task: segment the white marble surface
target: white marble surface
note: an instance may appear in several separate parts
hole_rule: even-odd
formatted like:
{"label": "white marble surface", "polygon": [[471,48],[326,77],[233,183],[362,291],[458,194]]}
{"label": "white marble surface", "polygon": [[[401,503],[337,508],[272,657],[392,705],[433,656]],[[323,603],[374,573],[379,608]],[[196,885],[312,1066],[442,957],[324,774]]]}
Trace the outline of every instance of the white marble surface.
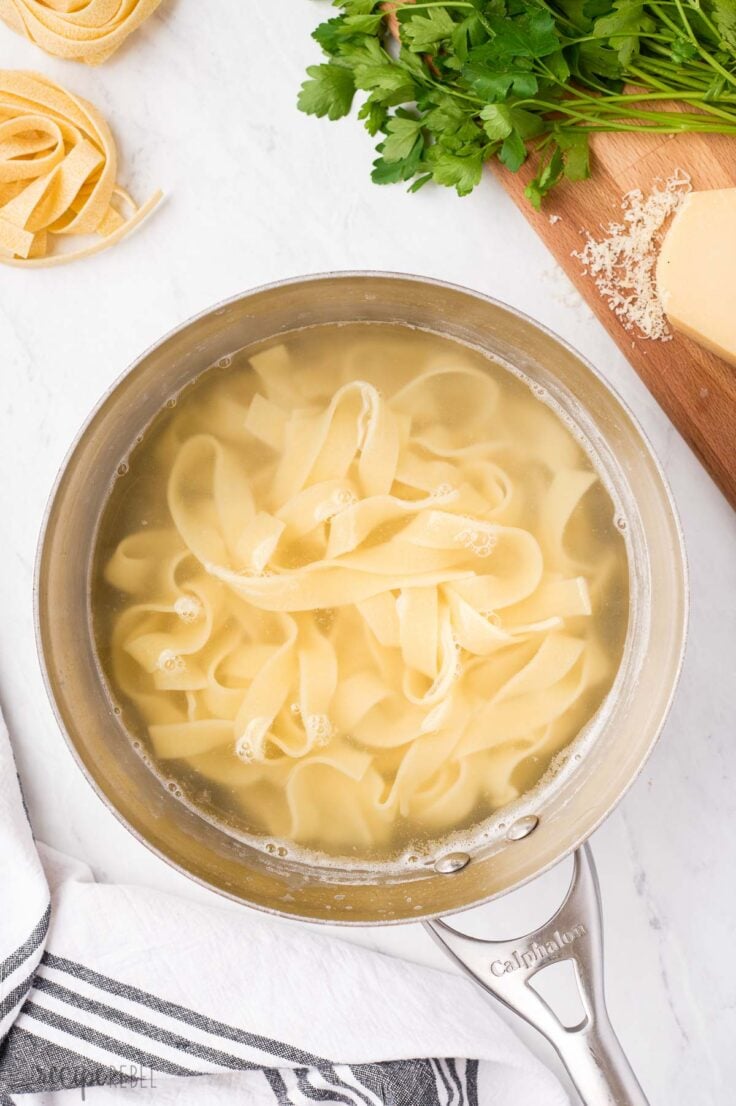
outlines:
{"label": "white marble surface", "polygon": [[[318,60],[308,34],[325,9],[313,0],[214,2],[207,5],[165,0],[158,15],[110,62],[97,71],[50,59],[0,25],[3,66],[39,69],[93,100],[106,114],[121,144],[121,178],[141,200],[159,184],[167,193],[166,203],[138,235],[108,253],[66,269],[34,272],[0,270],[1,473],[0,698],[8,717],[31,814],[40,838],[91,863],[99,879],[140,882],[191,896],[207,896],[140,846],[99,802],[71,760],[46,700],[35,651],[31,592],[34,549],[48,491],[68,444],[97,398],[134,357],[173,325],[220,299],[280,277],[331,269],[366,268],[408,271],[462,283],[511,303],[554,328],[590,358],[635,409],[665,466],[684,522],[693,588],[690,640],[681,686],[662,740],[640,780],[593,840],[605,899],[607,975],[611,1014],[654,1106],[720,1106],[731,1100],[736,1079],[736,836],[735,735],[736,531],[733,513],[624,359],[491,178],[465,201],[436,188],[407,197],[402,188],[379,189],[368,182],[371,143],[354,121],[324,124],[298,114],[293,104],[304,64]],[[563,877],[557,872],[541,885],[485,909],[489,935],[508,936],[553,908]],[[342,931],[342,937],[437,965],[442,957],[418,926]]]}

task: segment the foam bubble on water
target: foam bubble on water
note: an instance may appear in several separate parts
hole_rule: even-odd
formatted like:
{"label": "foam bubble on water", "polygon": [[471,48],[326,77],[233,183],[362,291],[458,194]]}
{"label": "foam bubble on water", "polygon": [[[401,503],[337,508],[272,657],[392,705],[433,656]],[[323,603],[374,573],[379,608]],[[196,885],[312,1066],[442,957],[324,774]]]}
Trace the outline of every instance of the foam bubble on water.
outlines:
{"label": "foam bubble on water", "polygon": [[186,662],[182,657],[170,649],[165,649],[160,654],[157,661],[157,668],[162,671],[172,673],[172,672],[183,671],[186,667]]}
{"label": "foam bubble on water", "polygon": [[344,510],[358,502],[357,497],[348,489],[340,488],[333,491],[329,497],[315,508],[314,517],[317,522],[322,522],[327,521]]}
{"label": "foam bubble on water", "polygon": [[328,715],[320,713],[308,715],[304,718],[304,725],[307,736],[311,744],[318,745],[325,745],[333,735],[334,731],[333,725]]}
{"label": "foam bubble on water", "polygon": [[450,482],[442,482],[433,489],[429,494],[429,498],[438,500],[457,499],[459,492]]}
{"label": "foam bubble on water", "polygon": [[232,356],[228,355],[225,355],[216,362],[216,366],[221,369],[230,367],[232,363]]}
{"label": "foam bubble on water", "polygon": [[242,760],[247,763],[251,762],[261,757],[265,738],[270,726],[270,719],[263,717],[255,717],[248,722],[243,733],[237,740],[235,746],[235,753]]}
{"label": "foam bubble on water", "polygon": [[480,558],[484,558],[490,555],[495,547],[497,540],[495,532],[489,526],[477,522],[460,529],[453,540]]}
{"label": "foam bubble on water", "polygon": [[181,620],[185,622],[193,622],[198,618],[202,610],[202,606],[201,602],[197,597],[189,595],[182,595],[174,602],[174,611]]}

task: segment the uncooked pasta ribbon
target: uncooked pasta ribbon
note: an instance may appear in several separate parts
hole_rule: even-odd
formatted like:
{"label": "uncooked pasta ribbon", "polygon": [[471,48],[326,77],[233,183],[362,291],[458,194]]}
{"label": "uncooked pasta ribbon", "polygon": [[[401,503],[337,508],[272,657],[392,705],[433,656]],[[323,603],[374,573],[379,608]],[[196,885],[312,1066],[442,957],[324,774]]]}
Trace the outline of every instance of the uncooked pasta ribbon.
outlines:
{"label": "uncooked pasta ribbon", "polygon": [[14,30],[25,36],[48,53],[65,59],[82,61],[92,65],[100,64],[119,48],[126,38],[156,10],[162,0],[0,0],[0,17]]}
{"label": "uncooked pasta ribbon", "polygon": [[[122,540],[106,567],[106,579],[127,598],[114,627],[112,649],[116,684],[147,724],[154,754],[160,761],[183,760],[205,779],[225,787],[263,831],[321,847],[374,847],[388,840],[399,818],[438,832],[456,827],[484,800],[497,808],[520,794],[514,771],[528,757],[548,758],[574,735],[584,716],[585,697],[610,673],[610,660],[586,627],[607,564],[585,562],[570,545],[570,524],[597,475],[551,414],[520,452],[527,470],[535,470],[534,449],[548,457],[534,497],[532,533],[516,477],[504,469],[493,442],[480,433],[498,401],[492,376],[459,362],[438,364],[388,395],[366,380],[349,380],[329,395],[328,372],[299,373],[282,346],[251,357],[257,389],[246,404],[227,398],[166,439],[168,527],[139,531]],[[455,425],[443,417],[449,395],[463,394],[467,417]]]}
{"label": "uncooked pasta ribbon", "polygon": [[[117,153],[114,140],[105,120],[92,105],[39,74],[22,71],[0,70],[0,263],[29,267],[56,265],[87,256],[113,245],[139,225],[162,198],[158,190],[140,208],[117,182]],[[54,252],[54,246],[61,237],[98,235],[98,241],[67,252]]]}

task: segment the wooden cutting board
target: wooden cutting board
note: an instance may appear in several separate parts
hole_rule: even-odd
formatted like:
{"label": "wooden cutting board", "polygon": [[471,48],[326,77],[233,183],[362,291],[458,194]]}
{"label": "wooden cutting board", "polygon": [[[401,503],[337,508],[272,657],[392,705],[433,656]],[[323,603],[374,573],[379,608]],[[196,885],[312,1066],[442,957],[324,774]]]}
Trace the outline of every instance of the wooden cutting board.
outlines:
{"label": "wooden cutting board", "polygon": [[[598,292],[592,279],[584,274],[580,261],[570,255],[584,245],[586,229],[598,239],[605,236],[601,228],[620,220],[622,195],[636,187],[648,195],[657,180],[667,180],[679,167],[690,174],[694,189],[736,187],[736,139],[718,136],[680,135],[673,138],[632,134],[595,135],[592,142],[594,167],[590,181],[561,184],[549,197],[538,214],[524,197],[524,188],[535,170],[530,163],[515,175],[494,164],[494,173],[617,344],[732,504],[736,508],[736,369],[679,334],[667,342],[647,340],[627,331]],[[736,326],[736,285],[734,289],[734,314]],[[549,221],[556,214],[560,220]]]}

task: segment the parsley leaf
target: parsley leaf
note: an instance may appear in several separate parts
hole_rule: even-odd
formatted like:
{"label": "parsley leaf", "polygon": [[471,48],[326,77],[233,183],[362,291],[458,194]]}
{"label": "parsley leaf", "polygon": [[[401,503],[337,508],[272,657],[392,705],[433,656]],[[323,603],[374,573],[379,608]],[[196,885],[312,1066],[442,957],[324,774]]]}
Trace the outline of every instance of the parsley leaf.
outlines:
{"label": "parsley leaf", "polygon": [[473,91],[482,98],[494,102],[503,100],[511,93],[518,96],[532,96],[537,93],[539,86],[537,77],[528,69],[518,68],[500,69],[489,66],[487,62],[471,57],[461,72]]}
{"label": "parsley leaf", "polygon": [[350,70],[336,64],[322,64],[308,67],[307,72],[310,79],[302,84],[297,106],[306,113],[335,120],[347,115],[351,108],[355,90],[355,83]]}
{"label": "parsley leaf", "polygon": [[515,131],[523,141],[539,134],[545,129],[543,121],[537,116],[530,112],[508,103],[506,104],[491,104],[482,109],[480,114],[486,134],[493,140],[506,138]]}
{"label": "parsley leaf", "polygon": [[593,27],[594,36],[608,40],[612,48],[616,50],[620,62],[627,66],[639,51],[641,34],[652,33],[656,27],[654,21],[646,12],[646,3],[629,0],[614,0],[612,13],[597,19]]}
{"label": "parsley leaf", "polygon": [[438,183],[455,188],[460,196],[468,195],[481,179],[483,159],[480,149],[466,154],[456,154],[438,144],[429,148],[427,152],[427,161],[432,173],[432,178]]}
{"label": "parsley leaf", "polygon": [[512,133],[514,128],[511,118],[511,110],[506,105],[493,103],[483,108],[480,114],[483,121],[483,126],[486,133],[491,140],[502,140]]}
{"label": "parsley leaf", "polygon": [[376,6],[376,0],[333,0],[333,7],[342,8],[347,15],[362,15],[371,13]]}
{"label": "parsley leaf", "polygon": [[697,57],[697,49],[693,43],[683,37],[679,37],[673,40],[670,50],[672,60],[678,63],[683,63],[692,60]]}
{"label": "parsley leaf", "polygon": [[572,181],[586,180],[590,174],[590,155],[588,135],[581,130],[571,130],[557,133],[556,138],[557,147],[563,154],[565,177]]}
{"label": "parsley leaf", "polygon": [[334,17],[329,20],[319,25],[312,33],[312,38],[316,40],[327,55],[337,52],[343,33],[344,20],[340,17]]}
{"label": "parsley leaf", "polygon": [[560,42],[552,13],[538,8],[514,18],[497,15],[489,15],[488,22],[495,35],[485,47],[480,48],[488,56],[499,60],[525,58],[540,59],[556,52],[560,47]]}
{"label": "parsley leaf", "polygon": [[[408,6],[404,9],[400,9],[400,20],[402,41],[406,41],[412,51],[421,53],[429,51],[443,41],[452,36],[456,28],[455,22],[446,8],[437,6],[429,9],[426,14],[418,14],[412,15],[411,10]],[[407,17],[402,19],[403,13],[407,12]]]}
{"label": "parsley leaf", "polygon": [[410,155],[420,134],[422,127],[422,120],[415,117],[406,112],[396,114],[389,122],[387,126],[387,136],[381,147],[383,158],[387,161],[403,160]]}
{"label": "parsley leaf", "polygon": [[504,141],[498,155],[499,159],[510,171],[515,172],[519,169],[526,159],[527,153],[525,145],[523,140],[517,131],[513,131]]}
{"label": "parsley leaf", "polygon": [[386,137],[377,147],[381,155],[374,163],[372,175],[373,182],[381,184],[394,183],[410,179],[417,173],[424,153],[425,144],[421,119],[401,109],[389,121],[386,128]]}
{"label": "parsley leaf", "polygon": [[713,20],[720,34],[724,46],[736,53],[736,0],[713,0],[712,6]]}
{"label": "parsley leaf", "polygon": [[333,54],[339,52],[342,44],[347,40],[358,35],[372,35],[376,32],[383,21],[383,14],[380,12],[376,14],[345,16],[335,17],[321,24],[312,32],[312,36],[327,54]]}
{"label": "parsley leaf", "polygon": [[541,168],[525,189],[525,195],[536,209],[540,210],[543,200],[548,193],[562,178],[564,167],[562,153],[558,145],[554,150],[551,157]]}

